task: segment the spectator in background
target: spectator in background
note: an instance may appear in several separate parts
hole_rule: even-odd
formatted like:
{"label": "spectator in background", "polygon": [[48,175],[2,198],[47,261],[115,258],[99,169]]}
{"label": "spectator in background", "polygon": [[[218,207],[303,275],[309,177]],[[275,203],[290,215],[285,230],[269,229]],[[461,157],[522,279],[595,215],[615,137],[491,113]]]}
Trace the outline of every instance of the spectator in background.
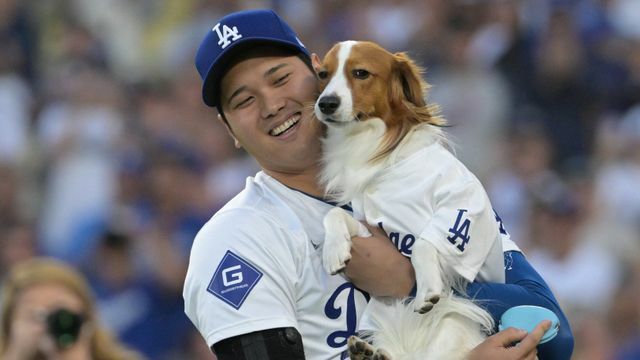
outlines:
{"label": "spectator in background", "polygon": [[490,2],[488,13],[488,23],[480,28],[472,43],[474,52],[479,54],[488,64],[492,64],[503,76],[508,85],[508,91],[512,101],[510,110],[513,112],[521,106],[526,104],[531,93],[534,76],[533,72],[528,70],[533,68],[533,64],[534,34],[526,29],[525,20],[519,14],[521,3],[514,1],[506,2]]}
{"label": "spectator in background", "polygon": [[[14,165],[21,163],[24,159],[27,153],[28,147],[28,134],[31,117],[33,98],[31,89],[26,81],[7,62],[11,57],[5,55],[0,47],[0,110],[0,153],[0,162],[5,162]],[[14,49],[7,49],[7,51],[17,51]]]}
{"label": "spectator in background", "polygon": [[620,118],[611,117],[601,123],[597,131],[596,156],[593,160],[594,171],[593,188],[593,214],[588,232],[593,237],[612,254],[616,256],[623,264],[631,264],[635,262],[640,262],[640,193],[638,185],[640,181],[640,104],[630,109]]}
{"label": "spectator in background", "polygon": [[176,144],[167,143],[159,146],[151,155],[146,181],[149,194],[146,206],[142,209],[148,221],[142,226],[138,235],[140,239],[137,261],[145,266],[164,286],[177,294],[181,292],[190,247],[193,238],[208,219],[212,206],[206,192],[200,159],[189,149]]}
{"label": "spectator in background", "polygon": [[15,224],[4,226],[0,226],[0,252],[0,285],[6,275],[12,268],[25,261],[37,256],[37,243],[34,228],[28,223],[15,223]]}
{"label": "spectator in background", "polygon": [[[456,147],[456,155],[481,181],[485,181],[489,175],[500,165],[498,161],[499,157],[497,144],[508,127],[508,115],[510,96],[507,85],[497,72],[479,63],[479,57],[470,50],[478,19],[471,21],[468,15],[462,13],[456,15],[451,21],[451,27],[446,35],[444,63],[428,75],[433,88],[429,94],[430,100],[440,105],[443,115],[451,126],[448,130]],[[466,101],[459,101],[462,97]]]}
{"label": "spectator in background", "polygon": [[[78,258],[79,253],[86,253],[87,241],[90,237],[93,222],[98,223],[110,214],[117,189],[116,145],[122,129],[122,117],[118,105],[120,93],[117,85],[109,75],[92,66],[80,62],[77,68],[70,67],[59,86],[66,91],[61,99],[49,103],[43,110],[38,120],[38,134],[45,151],[48,170],[40,231],[44,253],[73,262]],[[82,196],[78,193],[82,188]]]}
{"label": "spectator in background", "polygon": [[600,170],[597,178],[597,196],[599,204],[603,205],[602,213],[609,218],[615,217],[620,222],[627,225],[635,226],[640,230],[640,193],[639,189],[640,179],[640,103],[630,109],[621,117],[620,121],[612,126],[610,138],[602,140],[609,143],[601,145],[611,148],[605,156],[610,156]]}
{"label": "spectator in background", "polygon": [[528,257],[532,265],[538,269],[556,295],[559,301],[569,310],[602,313],[606,312],[613,300],[612,295],[620,283],[621,271],[614,256],[607,251],[603,244],[586,240],[580,230],[584,224],[585,219],[581,199],[577,198],[573,190],[557,177],[548,177],[533,189],[533,211],[531,215],[530,226],[532,247],[528,253]]}
{"label": "spectator in background", "polygon": [[33,42],[33,29],[28,22],[24,7],[15,0],[0,1],[0,153],[0,163],[17,167],[25,160],[28,148],[29,127],[33,108],[33,92],[28,81],[32,74],[34,57],[32,52]]}
{"label": "spectator in background", "polygon": [[554,149],[543,126],[534,120],[528,120],[520,123],[513,127],[508,136],[503,142],[502,161],[502,166],[488,178],[488,192],[494,207],[499,213],[505,224],[508,224],[508,230],[512,238],[516,240],[519,246],[527,248],[529,244],[528,223],[532,202],[530,198],[532,188],[550,176]]}
{"label": "spectator in background", "polygon": [[0,226],[10,226],[20,221],[22,215],[19,203],[19,196],[21,188],[19,179],[18,168],[12,164],[0,162],[0,198],[3,201],[0,201]]}
{"label": "spectator in background", "polygon": [[364,24],[366,29],[361,35],[370,37],[384,47],[393,51],[398,51],[407,49],[410,41],[416,34],[421,26],[422,15],[425,11],[423,2],[413,1],[391,0],[393,1],[373,1],[369,3],[364,8]]}
{"label": "spectator in background", "polygon": [[[95,309],[93,297],[87,284],[81,274],[64,264],[53,260],[40,258],[25,262],[15,267],[11,272],[2,289],[2,306],[0,314],[0,358],[7,360],[48,359],[75,360],[85,359],[104,360],[135,360],[141,357],[118,344],[100,324]],[[54,338],[47,322],[51,314],[61,309],[79,317],[79,330],[75,333],[71,331],[67,332],[68,338]]]}
{"label": "spectator in background", "polygon": [[[640,332],[638,328],[640,321],[640,306],[638,306],[638,300],[640,297],[640,265],[636,264],[629,267],[626,278],[621,282],[625,286],[621,286],[613,296],[613,303],[608,315],[608,321],[603,324],[611,342],[613,348],[616,353],[616,358],[620,360],[627,360],[640,359]],[[607,331],[606,325],[610,327],[611,331]]]}
{"label": "spectator in background", "polygon": [[530,100],[535,106],[543,111],[545,126],[556,151],[555,166],[559,169],[566,168],[576,162],[584,161],[591,153],[594,131],[594,126],[601,103],[587,80],[585,48],[579,38],[569,13],[566,9],[556,9],[550,16],[548,29],[542,35],[534,57],[534,66],[535,76]]}
{"label": "spectator in background", "polygon": [[36,48],[37,27],[34,23],[29,13],[30,9],[26,3],[18,0],[4,0],[0,2],[0,45],[0,68],[4,69],[9,68],[13,70],[18,75],[26,80],[34,80],[34,68],[37,59],[35,50]]}
{"label": "spectator in background", "polygon": [[151,273],[140,269],[140,264],[137,260],[136,244],[126,231],[109,229],[100,237],[98,245],[91,259],[91,266],[87,267],[89,281],[96,294],[98,312],[104,320],[105,326],[115,333],[125,343],[151,359],[163,359],[166,354],[175,349],[180,348],[187,339],[190,326],[182,310],[182,302],[175,295],[176,290],[164,284]]}

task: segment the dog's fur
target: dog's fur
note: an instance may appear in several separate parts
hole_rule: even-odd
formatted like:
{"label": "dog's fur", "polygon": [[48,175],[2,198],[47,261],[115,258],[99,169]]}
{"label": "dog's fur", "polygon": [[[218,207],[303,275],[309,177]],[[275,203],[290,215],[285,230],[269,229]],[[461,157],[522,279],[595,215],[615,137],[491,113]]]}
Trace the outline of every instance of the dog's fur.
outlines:
{"label": "dog's fur", "polygon": [[[323,161],[325,167],[321,179],[327,193],[341,203],[350,201],[385,165],[385,161],[415,127],[421,124],[436,125],[427,129],[440,140],[445,140],[438,128],[446,123],[439,115],[438,106],[433,104],[427,105],[423,97],[429,85],[420,77],[422,70],[404,53],[391,54],[374,43],[366,42],[343,42],[333,47],[325,57],[320,73],[325,72],[332,75],[337,75],[340,48],[351,50],[350,56],[368,60],[366,66],[374,77],[366,83],[347,76],[348,84],[344,83],[336,84],[335,88],[327,89],[329,78],[322,79],[325,93],[334,93],[349,104],[342,107],[344,109],[350,108],[348,113],[337,114],[334,118],[336,122],[330,124],[324,146],[325,150]],[[350,62],[344,72],[350,72],[365,64]],[[326,122],[326,116],[323,116],[316,102],[316,113],[318,118]],[[370,121],[381,118],[382,122]]]}
{"label": "dog's fur", "polygon": [[[493,325],[491,316],[469,300],[449,293],[444,295],[438,304],[425,315],[415,313],[412,307],[399,300],[395,300],[382,311],[377,311],[372,318],[377,327],[376,331],[360,334],[366,339],[372,343],[371,350],[380,354],[379,358],[396,359],[410,360],[437,359],[465,359],[473,348],[482,342]],[[360,341],[358,337],[351,337],[350,342],[351,348]]]}
{"label": "dog's fur", "polygon": [[[327,124],[327,135],[324,142],[322,181],[328,195],[339,203],[346,203],[365,190],[368,185],[384,176],[383,170],[423,148],[437,142],[446,145],[446,139],[440,128],[446,123],[438,114],[438,106],[426,104],[424,96],[428,86],[421,77],[421,69],[404,53],[391,54],[374,43],[347,41],[335,45],[326,56],[318,73],[324,89],[315,106],[316,117]],[[352,358],[369,358],[363,353],[375,351],[377,358],[412,359],[462,359],[474,347],[484,339],[493,326],[493,321],[487,312],[472,302],[451,294],[450,287],[464,288],[464,282],[447,273],[444,260],[433,245],[425,241],[416,241],[413,249],[412,262],[415,269],[418,291],[413,304],[398,302],[373,316],[379,330],[370,335],[374,348],[357,338],[349,339]],[[324,224],[327,232],[323,251],[324,267],[332,274],[340,272],[350,258],[350,237],[368,235],[365,227],[340,208],[335,208],[325,217]],[[413,310],[422,313],[430,312],[426,315],[417,315]]]}

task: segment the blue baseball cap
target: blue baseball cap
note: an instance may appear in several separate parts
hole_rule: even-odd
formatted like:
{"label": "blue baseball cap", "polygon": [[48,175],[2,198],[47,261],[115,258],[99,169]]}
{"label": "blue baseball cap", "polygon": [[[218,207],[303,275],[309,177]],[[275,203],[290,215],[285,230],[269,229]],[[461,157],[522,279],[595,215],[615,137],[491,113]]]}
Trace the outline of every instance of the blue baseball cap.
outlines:
{"label": "blue baseball cap", "polygon": [[259,43],[271,44],[299,52],[310,58],[310,54],[291,27],[272,10],[247,10],[229,14],[221,19],[208,33],[200,45],[195,58],[195,65],[203,81],[202,94],[204,103],[212,107],[219,107],[219,84],[233,57],[239,50],[246,49],[248,45]]}

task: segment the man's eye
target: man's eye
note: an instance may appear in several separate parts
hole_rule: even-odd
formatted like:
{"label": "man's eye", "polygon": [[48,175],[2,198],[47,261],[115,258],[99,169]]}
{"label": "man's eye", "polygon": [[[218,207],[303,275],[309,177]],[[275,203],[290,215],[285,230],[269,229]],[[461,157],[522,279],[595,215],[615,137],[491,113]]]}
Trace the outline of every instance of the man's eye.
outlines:
{"label": "man's eye", "polygon": [[242,107],[249,104],[253,97],[249,97],[236,104],[235,109]]}
{"label": "man's eye", "polygon": [[352,71],[352,73],[355,78],[363,80],[364,79],[368,78],[370,75],[370,74],[367,70],[361,69],[356,69]]}
{"label": "man's eye", "polygon": [[318,72],[318,77],[321,79],[326,79],[328,76],[328,71],[324,70],[322,70]]}
{"label": "man's eye", "polygon": [[289,77],[290,73],[287,73],[287,74],[277,79],[275,82],[276,86],[278,84],[284,83],[288,77]]}

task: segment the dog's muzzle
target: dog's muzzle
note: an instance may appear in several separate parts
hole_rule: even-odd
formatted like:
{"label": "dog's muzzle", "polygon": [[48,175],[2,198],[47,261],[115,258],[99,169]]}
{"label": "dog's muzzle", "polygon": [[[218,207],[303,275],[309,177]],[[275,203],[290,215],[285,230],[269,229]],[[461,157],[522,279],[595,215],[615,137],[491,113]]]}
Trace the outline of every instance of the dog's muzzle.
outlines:
{"label": "dog's muzzle", "polygon": [[323,114],[328,115],[334,114],[340,105],[340,98],[334,95],[329,95],[323,96],[318,100],[318,107]]}

